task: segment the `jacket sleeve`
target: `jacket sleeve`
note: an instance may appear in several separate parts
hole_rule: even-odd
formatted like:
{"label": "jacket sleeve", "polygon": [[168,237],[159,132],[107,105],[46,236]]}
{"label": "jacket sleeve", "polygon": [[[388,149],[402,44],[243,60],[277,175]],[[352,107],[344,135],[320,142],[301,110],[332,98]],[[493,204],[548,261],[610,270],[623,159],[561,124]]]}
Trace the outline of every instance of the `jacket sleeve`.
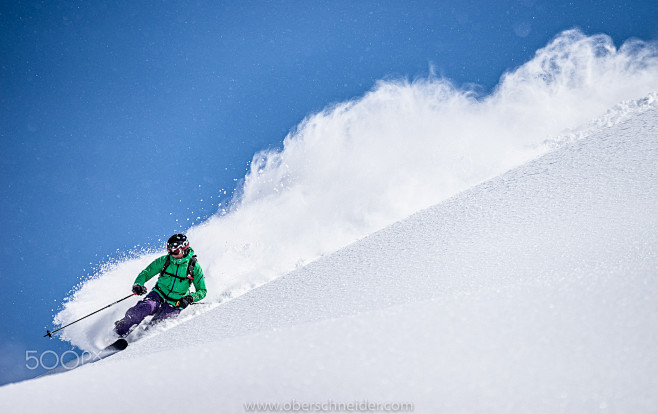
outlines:
{"label": "jacket sleeve", "polygon": [[135,284],[143,285],[149,280],[153,277],[161,272],[166,260],[166,255],[156,259],[143,270],[139,274],[135,280]]}
{"label": "jacket sleeve", "polygon": [[195,266],[193,283],[196,291],[194,292],[190,292],[190,294],[193,298],[195,303],[205,298],[207,291],[205,283],[205,280],[201,266],[197,263]]}

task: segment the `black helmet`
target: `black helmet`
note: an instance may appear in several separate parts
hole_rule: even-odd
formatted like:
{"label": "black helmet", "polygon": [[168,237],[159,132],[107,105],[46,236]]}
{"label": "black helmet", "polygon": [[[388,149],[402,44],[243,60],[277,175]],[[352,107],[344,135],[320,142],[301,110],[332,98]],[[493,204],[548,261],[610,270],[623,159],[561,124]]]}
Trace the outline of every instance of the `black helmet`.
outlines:
{"label": "black helmet", "polygon": [[175,234],[168,239],[167,245],[167,249],[169,253],[171,253],[182,248],[183,252],[189,248],[189,242],[187,238],[184,234]]}

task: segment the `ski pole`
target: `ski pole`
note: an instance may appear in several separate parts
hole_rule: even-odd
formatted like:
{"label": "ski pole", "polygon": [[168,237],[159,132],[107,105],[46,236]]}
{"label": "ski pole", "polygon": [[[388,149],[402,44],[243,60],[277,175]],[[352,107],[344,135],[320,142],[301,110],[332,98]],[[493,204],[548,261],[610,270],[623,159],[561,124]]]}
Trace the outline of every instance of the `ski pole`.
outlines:
{"label": "ski pole", "polygon": [[57,332],[65,328],[82,320],[99,312],[112,306],[133,296],[137,294],[136,293],[132,293],[132,294],[121,299],[91,313],[79,319],[59,328],[51,332],[51,331],[47,330],[47,333],[42,337],[48,337],[52,338],[52,335]]}

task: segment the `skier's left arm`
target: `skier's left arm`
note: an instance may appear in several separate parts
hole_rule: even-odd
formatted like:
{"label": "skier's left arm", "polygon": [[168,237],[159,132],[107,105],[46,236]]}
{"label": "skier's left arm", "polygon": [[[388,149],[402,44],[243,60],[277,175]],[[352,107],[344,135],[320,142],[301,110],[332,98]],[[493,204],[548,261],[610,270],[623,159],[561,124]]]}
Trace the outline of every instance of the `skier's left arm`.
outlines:
{"label": "skier's left arm", "polygon": [[195,288],[195,292],[190,292],[190,294],[193,298],[195,303],[205,298],[207,291],[205,283],[205,278],[201,266],[197,263],[195,266],[193,284]]}

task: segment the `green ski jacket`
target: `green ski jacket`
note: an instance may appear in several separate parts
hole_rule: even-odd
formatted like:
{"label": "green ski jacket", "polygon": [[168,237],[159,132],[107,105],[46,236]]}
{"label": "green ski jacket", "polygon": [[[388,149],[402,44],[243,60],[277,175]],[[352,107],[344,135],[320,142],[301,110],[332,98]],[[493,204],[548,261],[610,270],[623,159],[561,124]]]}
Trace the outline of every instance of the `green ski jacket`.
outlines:
{"label": "green ski jacket", "polygon": [[[177,306],[177,302],[184,296],[191,295],[195,302],[202,300],[206,295],[207,291],[204,277],[202,269],[198,262],[194,265],[193,280],[190,280],[187,276],[188,264],[194,253],[193,249],[189,247],[187,255],[182,258],[178,259],[171,257],[169,265],[165,271],[158,279],[154,289],[161,297],[173,306]],[[133,283],[143,285],[156,275],[160,274],[165,264],[168,255],[164,255],[156,259],[142,271],[141,271]],[[193,283],[195,291],[190,293],[190,287]]]}

